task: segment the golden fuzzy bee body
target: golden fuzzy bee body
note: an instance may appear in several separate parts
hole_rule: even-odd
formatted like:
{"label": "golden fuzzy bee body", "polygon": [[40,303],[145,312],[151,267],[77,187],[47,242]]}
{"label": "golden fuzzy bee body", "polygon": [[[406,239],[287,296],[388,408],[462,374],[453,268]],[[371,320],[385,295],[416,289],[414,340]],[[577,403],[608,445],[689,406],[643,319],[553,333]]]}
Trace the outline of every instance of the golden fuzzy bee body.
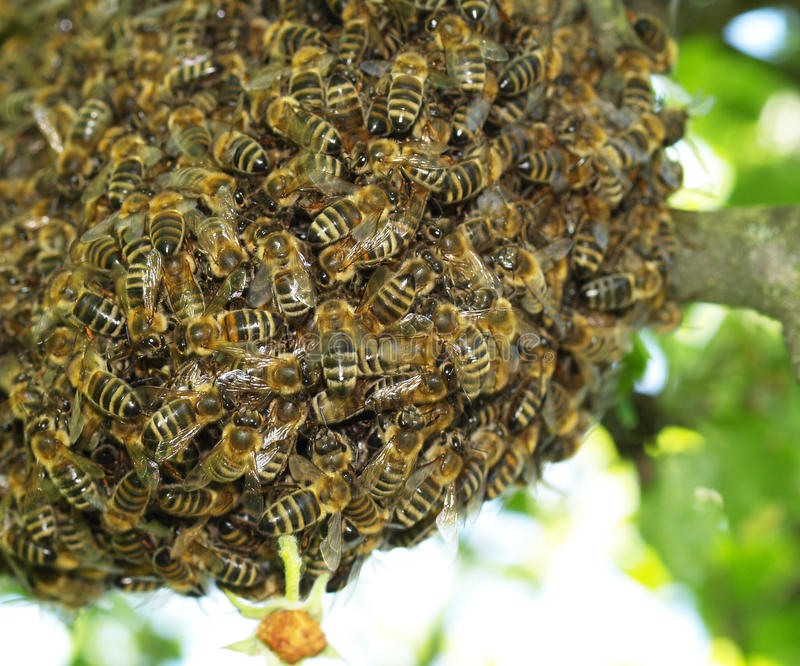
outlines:
{"label": "golden fuzzy bee body", "polygon": [[339,300],[329,300],[319,304],[316,311],[315,325],[319,334],[322,370],[328,393],[334,396],[350,394],[354,390],[357,377],[357,361],[356,357],[358,333],[354,311],[351,306]]}
{"label": "golden fuzzy bee body", "polygon": [[290,321],[295,321],[305,318],[315,306],[317,301],[316,289],[309,273],[308,263],[301,251],[301,247],[297,239],[286,232],[277,231],[266,236],[260,246],[261,256],[265,264],[273,292],[274,301],[278,312]]}
{"label": "golden fuzzy bee body", "polygon": [[107,510],[102,517],[104,523],[109,530],[116,533],[122,533],[133,529],[139,522],[146,509],[150,499],[151,491],[146,485],[142,483],[135,471],[131,470],[117,484],[107,505]]}
{"label": "golden fuzzy bee body", "polygon": [[262,174],[268,171],[270,165],[268,155],[261,145],[252,137],[242,132],[230,130],[218,134],[212,145],[212,155],[219,166],[247,175]]}
{"label": "golden fuzzy bee body", "polygon": [[428,463],[430,470],[424,467],[420,471],[421,481],[416,480],[413,474],[407,482],[406,493],[399,500],[396,506],[394,515],[398,522],[407,527],[411,527],[424,519],[426,515],[443,511],[443,505],[440,501],[445,493],[448,485],[454,483],[463,468],[463,456],[453,449],[448,448],[438,456]]}
{"label": "golden fuzzy bee body", "polygon": [[199,160],[206,156],[211,144],[211,134],[207,126],[206,117],[199,107],[186,105],[177,108],[172,111],[168,120],[168,126],[172,139],[183,154],[189,158]]}
{"label": "golden fuzzy bee body", "polygon": [[271,129],[281,136],[285,137],[300,147],[315,153],[320,152],[325,153],[338,151],[343,144],[336,128],[323,118],[305,110],[300,105],[298,101],[291,97],[278,97],[269,104],[266,113],[267,122]]}

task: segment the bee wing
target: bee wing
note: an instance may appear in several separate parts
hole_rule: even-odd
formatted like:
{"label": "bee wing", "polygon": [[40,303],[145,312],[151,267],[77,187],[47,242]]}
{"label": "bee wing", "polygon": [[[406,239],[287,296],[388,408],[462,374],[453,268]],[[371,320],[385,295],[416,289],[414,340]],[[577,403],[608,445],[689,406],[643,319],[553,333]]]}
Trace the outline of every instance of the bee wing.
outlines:
{"label": "bee wing", "polygon": [[131,443],[126,443],[126,449],[131,459],[135,472],[144,485],[152,492],[158,487],[160,476],[159,464],[148,458],[145,454],[144,448],[140,441],[136,441]]}
{"label": "bee wing", "polygon": [[322,472],[310,460],[298,454],[292,454],[289,458],[289,470],[292,477],[297,483],[306,484],[310,484],[316,482],[319,478]]}
{"label": "bee wing", "polygon": [[256,269],[252,280],[245,291],[244,295],[248,305],[254,308],[258,308],[272,301],[272,291],[269,265],[264,264],[260,264]]}
{"label": "bee wing", "polygon": [[200,423],[195,423],[190,426],[183,429],[172,438],[161,441],[157,444],[153,458],[158,463],[168,460],[178,455],[186,448],[193,438],[202,428],[206,424]]}
{"label": "bee wing", "polygon": [[200,489],[206,486],[214,480],[210,474],[210,470],[216,467],[220,458],[224,453],[219,442],[207,456],[204,461],[193,468],[185,478],[184,488],[189,491]]}
{"label": "bee wing", "polygon": [[391,440],[383,445],[378,451],[367,463],[358,478],[362,486],[368,491],[374,488],[378,481],[383,471],[389,462],[389,459],[394,449],[394,445]]}
{"label": "bee wing", "polygon": [[497,62],[504,62],[509,60],[509,55],[505,48],[493,40],[486,38],[480,38],[480,45],[483,57],[488,60],[491,60]]}
{"label": "bee wing", "polygon": [[38,102],[34,101],[31,106],[31,111],[35,122],[40,131],[53,151],[57,153],[62,153],[64,149],[63,143],[56,126],[56,123],[47,107]]}
{"label": "bee wing", "polygon": [[325,536],[320,543],[320,551],[323,560],[330,571],[333,572],[337,570],[341,561],[342,549],[342,513],[338,510],[329,519],[327,525],[327,531]]}
{"label": "bee wing", "polygon": [[65,452],[71,462],[82,470],[93,479],[101,479],[105,477],[105,472],[101,465],[73,451],[66,449]]}
{"label": "bee wing", "polygon": [[143,279],[144,287],[142,292],[144,307],[147,312],[154,312],[156,307],[156,301],[157,287],[161,277],[162,271],[162,264],[161,255],[156,249],[152,249],[146,256],[145,261],[145,271],[143,275]]}
{"label": "bee wing", "polygon": [[436,523],[440,533],[444,539],[445,543],[451,546],[457,545],[458,535],[458,524],[457,497],[456,488],[454,483],[450,483],[446,487],[444,492],[442,509],[438,514],[436,518]]}
{"label": "bee wing", "polygon": [[268,89],[272,87],[282,79],[287,78],[291,75],[293,68],[285,65],[284,63],[271,63],[255,71],[253,75],[247,83],[243,83],[242,87],[246,90],[251,91],[256,91]]}
{"label": "bee wing", "polygon": [[386,60],[366,60],[361,62],[360,67],[363,72],[374,77],[379,78],[385,74],[389,70],[391,63]]}
{"label": "bee wing", "polygon": [[249,272],[250,266],[247,264],[240,264],[237,268],[232,271],[222,282],[206,307],[205,313],[215,314],[223,311],[230,300],[239,296],[244,292],[248,285],[249,281]]}

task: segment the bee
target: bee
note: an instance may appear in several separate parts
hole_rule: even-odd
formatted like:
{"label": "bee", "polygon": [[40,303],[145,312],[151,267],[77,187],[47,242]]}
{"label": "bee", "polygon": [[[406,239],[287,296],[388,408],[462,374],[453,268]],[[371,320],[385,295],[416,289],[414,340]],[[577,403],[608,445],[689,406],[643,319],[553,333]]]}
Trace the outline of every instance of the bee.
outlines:
{"label": "bee", "polygon": [[445,368],[430,368],[422,369],[409,376],[394,376],[378,379],[370,388],[366,395],[364,408],[377,412],[394,411],[406,405],[420,406],[435,403],[445,398],[455,387],[456,382],[455,369]]}
{"label": "bee", "polygon": [[324,92],[322,79],[327,75],[334,58],[327,46],[317,44],[302,46],[292,57],[288,88],[289,95],[299,102],[301,106],[310,111],[322,111],[324,107]]}
{"label": "bee", "polygon": [[374,177],[395,182],[395,174],[399,171],[410,179],[429,190],[440,190],[445,176],[446,163],[437,154],[438,148],[434,148],[422,142],[409,142],[402,145],[391,139],[377,139],[370,142],[365,149],[355,151],[353,169],[358,175],[371,170]]}
{"label": "bee", "polygon": [[439,340],[444,343],[444,349],[453,362],[461,389],[469,401],[478,397],[487,381],[490,368],[490,352],[489,345],[484,335],[475,324],[465,319],[454,305],[442,303],[437,306],[432,315],[433,325]]}
{"label": "bee", "polygon": [[255,532],[255,525],[250,516],[243,513],[236,513],[223,517],[216,526],[219,542],[227,548],[237,551],[250,553],[260,548],[264,543],[264,538]]}
{"label": "bee", "polygon": [[68,132],[65,146],[58,158],[57,165],[57,171],[60,176],[82,173],[85,169],[85,162],[88,155],[109,127],[113,119],[113,112],[106,100],[101,96],[90,96],[86,99],[78,110]]}
{"label": "bee", "polygon": [[296,354],[288,353],[265,356],[244,353],[230,363],[230,369],[223,371],[218,378],[218,382],[226,394],[240,401],[249,396],[258,399],[262,402],[269,399],[275,395],[288,396],[296,395],[314,383],[308,372],[305,361],[300,359]]}
{"label": "bee", "polygon": [[599,269],[609,245],[609,232],[607,222],[609,213],[607,204],[599,199],[590,200],[590,206],[583,207],[578,213],[578,230],[575,235],[571,258],[572,267],[578,276],[583,277],[596,273]]}
{"label": "bee", "polygon": [[29,424],[27,437],[31,450],[37,461],[44,469],[55,487],[65,500],[79,511],[96,510],[105,511],[105,503],[95,480],[103,478],[104,472],[100,466],[69,448],[69,434],[59,426],[51,416],[41,416]]}
{"label": "bee", "polygon": [[302,320],[313,310],[317,303],[316,289],[310,273],[310,266],[303,253],[299,241],[290,233],[283,231],[274,231],[258,241],[258,256],[264,263],[277,311],[288,320],[295,322]]}
{"label": "bee", "polygon": [[200,196],[211,210],[221,214],[219,210],[229,208],[234,209],[231,214],[235,219],[236,215],[234,200],[234,194],[237,190],[237,183],[236,178],[222,171],[199,166],[190,166],[176,169],[163,176],[163,186]]}
{"label": "bee", "polygon": [[374,136],[387,136],[392,130],[391,122],[389,117],[388,98],[388,79],[386,84],[387,92],[378,92],[374,95],[368,109],[366,121],[368,132]]}
{"label": "bee", "polygon": [[429,451],[429,462],[421,467],[410,476],[395,508],[394,516],[399,523],[406,527],[411,527],[423,520],[427,514],[437,514],[437,525],[443,527],[454,518],[456,496],[455,483],[463,467],[464,459],[459,446],[452,441],[455,437],[447,436],[449,447],[437,442]]}
{"label": "bee", "polygon": [[620,96],[620,107],[630,110],[636,114],[652,113],[655,99],[647,71],[637,69],[625,72],[622,89]]}
{"label": "bee", "polygon": [[368,224],[363,223],[354,227],[348,235],[323,250],[319,256],[319,264],[328,282],[346,282],[354,278],[356,269],[378,265],[400,252],[413,238],[421,221],[428,195],[424,188],[412,186],[411,193],[405,202],[401,201],[390,214]]}
{"label": "bee", "polygon": [[444,284],[446,288],[468,294],[488,290],[499,295],[501,287],[499,279],[486,265],[481,257],[472,246],[466,234],[464,229],[457,229],[443,237],[439,249],[444,262]]}
{"label": "bee", "polygon": [[[449,14],[437,21],[429,22],[429,29],[433,29],[437,40],[445,52],[445,62],[448,74],[459,86],[462,91],[467,94],[481,93],[486,83],[487,69],[486,60],[501,62],[508,60],[508,54],[502,46],[474,32],[461,17],[455,14]],[[483,0],[479,0],[472,5],[483,5]]]}
{"label": "bee", "polygon": [[338,151],[342,145],[342,141],[335,127],[322,118],[302,108],[297,100],[291,97],[284,96],[274,99],[267,108],[266,115],[267,124],[275,133],[288,139],[300,147],[314,153],[328,153]]}
{"label": "bee", "polygon": [[122,420],[136,419],[142,412],[142,406],[139,399],[132,389],[125,381],[103,369],[101,361],[97,354],[86,353],[83,358],[76,357],[69,369],[69,380],[93,406],[103,413],[115,419]]}
{"label": "bee", "polygon": [[155,461],[160,462],[173,458],[186,448],[196,433],[209,424],[217,421],[224,415],[224,406],[218,390],[213,387],[206,387],[197,391],[195,395],[178,397],[167,402],[152,414],[144,426],[141,436],[142,443]]}
{"label": "bee", "polygon": [[596,178],[593,189],[597,196],[605,200],[612,209],[616,208],[630,189],[631,184],[628,178],[622,173],[614,154],[609,151],[601,149],[600,153],[595,157],[594,162],[596,173]]}
{"label": "bee", "polygon": [[65,270],[58,273],[51,279],[48,291],[48,297],[56,313],[66,322],[80,327],[84,327],[97,334],[110,337],[118,337],[124,334],[126,320],[120,308],[112,301],[85,288],[83,273]]}
{"label": "bee", "polygon": [[631,306],[636,301],[647,298],[652,298],[662,287],[663,280],[659,271],[652,262],[647,262],[648,266],[643,280],[639,283],[637,276],[632,273],[614,273],[592,279],[581,287],[581,295],[589,307],[594,310],[606,311],[621,310]]}
{"label": "bee", "polygon": [[534,421],[539,413],[548,390],[555,369],[557,357],[554,351],[544,348],[534,352],[528,352],[530,357],[520,361],[521,378],[520,382],[515,388],[506,406],[506,413],[509,432],[514,434],[523,430]]}
{"label": "bee", "polygon": [[177,192],[167,190],[159,193],[150,201],[149,220],[149,236],[154,247],[165,257],[169,257],[175,254],[180,248],[183,242],[185,233],[185,223],[183,214],[191,205],[190,201]]}
{"label": "bee", "polygon": [[102,515],[103,524],[112,533],[123,533],[134,529],[140,522],[148,506],[151,494],[151,489],[141,481],[137,473],[132,469],[119,480],[107,504],[107,510]]}
{"label": "bee", "polygon": [[183,155],[191,159],[200,160],[206,156],[211,144],[211,135],[208,128],[205,114],[195,105],[185,105],[175,108],[170,114],[167,125],[172,140]]}
{"label": "bee", "polygon": [[248,257],[236,231],[233,221],[227,217],[221,216],[204,216],[197,211],[191,211],[185,217],[186,224],[195,237],[196,245],[204,252],[212,273],[215,277],[222,278],[227,276]]}
{"label": "bee", "polygon": [[143,139],[137,135],[129,135],[118,139],[112,147],[110,152],[111,166],[108,188],[108,200],[113,210],[119,209],[128,195],[142,186],[146,169],[156,163],[161,158],[161,151],[153,146],[146,146]]}
{"label": "bee", "polygon": [[249,468],[255,470],[264,441],[264,419],[257,411],[247,410],[237,410],[224,427],[220,439],[202,463],[195,468],[186,478],[186,489],[191,490],[202,487],[212,482],[225,483],[233,481],[243,476]]}
{"label": "bee", "polygon": [[521,477],[525,476],[530,467],[533,455],[537,447],[539,434],[539,425],[537,421],[527,426],[512,437],[504,437],[507,443],[500,458],[489,470],[486,476],[485,497],[487,501],[496,498]]}
{"label": "bee", "polygon": [[262,174],[269,170],[269,158],[263,147],[253,138],[245,133],[231,129],[219,133],[215,139],[212,148],[212,155],[219,166],[247,175]]}
{"label": "bee", "polygon": [[263,583],[266,577],[266,572],[257,562],[241,555],[215,547],[211,547],[203,543],[195,542],[189,547],[189,551],[198,563],[199,567],[215,577],[217,581],[227,585],[246,588],[253,587]]}
{"label": "bee", "polygon": [[283,20],[272,24],[263,34],[263,44],[268,50],[268,54],[271,61],[281,62],[297,53],[301,48],[307,45],[327,45],[325,38],[319,30],[306,24],[289,20]]}
{"label": "bee", "polygon": [[291,398],[278,397],[271,401],[265,421],[266,439],[261,451],[256,457],[256,473],[262,486],[272,483],[285,469],[296,442],[300,427],[306,422],[308,411],[303,403]]}
{"label": "bee", "polygon": [[[31,540],[27,536],[20,528],[13,525],[6,525],[0,534],[0,552],[4,552],[28,564],[38,567],[56,567],[59,559],[59,554],[52,545]],[[75,568],[75,562],[67,568]],[[23,574],[21,580],[27,579]]]}
{"label": "bee", "polygon": [[665,134],[664,125],[655,114],[647,113],[639,116],[638,121],[628,129],[610,138],[601,150],[608,160],[619,168],[626,170],[647,162],[653,151],[662,144]]}
{"label": "bee", "polygon": [[158,493],[158,503],[161,510],[169,515],[184,518],[191,518],[216,517],[225,515],[235,507],[239,500],[239,492],[231,485],[225,485],[212,489],[207,487],[187,490],[180,486],[160,486]]}
{"label": "bee", "polygon": [[499,460],[505,450],[508,435],[503,426],[499,425],[481,427],[472,432],[469,438],[462,469],[456,483],[458,490],[458,504],[466,508],[469,515],[477,512],[484,497],[488,472]]}
{"label": "bee", "polygon": [[326,194],[349,193],[352,189],[352,185],[344,179],[346,168],[342,162],[332,156],[304,151],[296,155],[279,168],[273,170],[265,180],[263,187],[266,194],[279,206],[285,207],[293,204],[297,199],[301,191],[306,189],[317,190]]}
{"label": "bee", "polygon": [[452,166],[447,168],[438,188],[433,190],[433,197],[447,204],[459,202],[473,197],[498,180],[503,173],[503,160],[498,151],[486,146],[477,146],[477,150],[468,152],[463,160]]}
{"label": "bee", "polygon": [[359,477],[360,484],[369,494],[382,501],[396,495],[401,489],[413,470],[425,440],[423,429],[425,425],[423,416],[417,407],[409,406],[401,409],[380,428],[381,438],[384,444],[367,463]]}
{"label": "bee", "polygon": [[327,390],[319,391],[312,397],[310,407],[315,418],[319,422],[326,425],[331,425],[345,421],[361,413],[364,409],[363,399],[365,390],[363,383],[356,383],[356,388],[350,395],[338,397],[328,395]]}
{"label": "bee", "polygon": [[187,323],[185,339],[187,351],[202,356],[208,355],[218,350],[235,351],[235,345],[250,342],[260,342],[269,340],[277,335],[283,323],[280,317],[266,310],[252,309],[238,309],[240,310],[223,311],[215,316],[208,314],[193,319]]}
{"label": "bee", "polygon": [[186,252],[179,252],[163,260],[163,278],[168,301],[174,315],[180,321],[185,322],[201,315],[204,310],[203,294],[195,276],[196,270],[196,264],[191,255]]}
{"label": "bee", "polygon": [[358,334],[358,329],[352,307],[344,301],[336,299],[320,303],[316,310],[314,324],[319,335],[320,342],[322,370],[328,393],[333,396],[343,396],[353,392],[357,377],[357,361],[356,357]]}
{"label": "bee", "polygon": [[341,16],[342,20],[342,29],[339,36],[338,43],[339,59],[348,67],[352,66],[361,60],[368,43],[371,25],[369,11],[366,3],[361,0],[349,0],[344,3]]}
{"label": "bee", "polygon": [[659,19],[649,14],[636,14],[629,10],[627,15],[638,38],[649,51],[658,72],[668,72],[674,64],[677,51],[676,44],[669,35],[667,29]]}
{"label": "bee", "polygon": [[84,262],[88,263],[90,266],[104,270],[110,270],[121,269],[123,265],[123,256],[117,240],[112,235],[103,235],[85,242],[80,242],[73,245],[74,251],[73,259],[79,263]]}
{"label": "bee", "polygon": [[128,263],[128,269],[123,279],[120,301],[125,303],[127,308],[128,336],[131,342],[136,346],[150,334],[166,331],[166,319],[156,310],[157,298],[162,278],[162,254],[153,248],[148,238],[144,237],[134,238],[123,241],[122,252]]}
{"label": "bee", "polygon": [[20,456],[12,461],[8,468],[8,490],[5,500],[0,503],[0,507],[13,500],[17,511],[17,519],[27,539],[37,543],[52,542],[57,530],[56,515],[53,501],[58,498],[49,496],[45,469],[39,465],[30,465],[27,460],[27,456]]}
{"label": "bee", "polygon": [[379,185],[367,185],[360,188],[323,209],[312,222],[308,231],[308,241],[311,245],[320,246],[328,245],[347,235],[358,224],[375,224],[385,215],[387,215],[392,205],[389,195]]}
{"label": "bee", "polygon": [[489,117],[492,110],[494,101],[498,93],[497,79],[491,71],[487,69],[483,87],[479,93],[457,104],[452,114],[452,130],[451,139],[453,143],[460,144],[475,142]]}
{"label": "bee", "polygon": [[560,53],[557,49],[539,48],[519,56],[510,61],[498,78],[498,86],[500,94],[506,97],[512,97],[520,95],[528,91],[536,83],[555,79],[561,70],[562,60]]}
{"label": "bee", "polygon": [[222,70],[222,66],[207,53],[202,53],[184,59],[169,69],[162,80],[161,87],[164,93],[169,97],[173,97],[176,92],[181,89],[188,89],[219,74]]}
{"label": "bee", "polygon": [[422,105],[424,88],[428,75],[428,68],[426,60],[422,55],[414,51],[405,51],[395,56],[390,69],[390,82],[387,101],[388,109],[388,116],[394,131],[402,133],[410,130],[417,118]]}
{"label": "bee", "polygon": [[438,276],[434,267],[429,262],[416,257],[408,259],[394,272],[387,268],[379,268],[370,279],[364,291],[364,295],[356,311],[364,322],[373,332],[377,333],[399,320],[411,310],[416,299],[429,293],[435,285]]}
{"label": "bee", "polygon": [[188,564],[181,559],[173,559],[170,553],[170,548],[166,546],[161,546],[152,554],[152,568],[164,581],[172,589],[182,594],[198,596],[202,593],[202,584],[195,570]]}
{"label": "bee", "polygon": [[337,68],[328,80],[325,92],[325,106],[330,119],[337,128],[342,139],[344,150],[349,152],[359,138],[363,138],[365,123],[363,108],[360,96],[355,83],[350,77],[347,72]]}
{"label": "bee", "polygon": [[[328,532],[320,548],[323,558],[331,571],[337,570],[341,554],[341,512],[351,500],[351,487],[347,472],[322,470],[309,460],[298,455],[292,455],[289,460],[289,468],[292,479],[307,486],[283,496],[267,508],[259,522],[259,530],[270,536],[295,533],[315,524],[324,518],[336,514],[339,522],[329,521]],[[338,533],[334,530],[337,523],[339,527]]]}
{"label": "bee", "polygon": [[491,254],[491,260],[496,270],[507,286],[514,290],[523,290],[519,301],[524,310],[532,314],[545,313],[559,329],[564,327],[558,311],[559,303],[552,303],[547,294],[547,283],[543,266],[561,259],[569,252],[571,241],[562,238],[536,253],[515,245],[505,245]]}

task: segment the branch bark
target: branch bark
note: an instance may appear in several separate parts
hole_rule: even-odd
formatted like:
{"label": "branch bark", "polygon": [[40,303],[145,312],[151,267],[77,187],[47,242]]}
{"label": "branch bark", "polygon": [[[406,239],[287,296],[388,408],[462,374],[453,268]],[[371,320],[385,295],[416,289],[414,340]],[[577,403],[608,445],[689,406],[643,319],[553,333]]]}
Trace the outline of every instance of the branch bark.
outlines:
{"label": "branch bark", "polygon": [[784,336],[796,377],[800,380],[800,206],[787,207],[765,207],[731,208],[708,212],[672,210],[679,246],[673,270],[672,297],[679,303],[703,301],[754,309],[781,322]]}

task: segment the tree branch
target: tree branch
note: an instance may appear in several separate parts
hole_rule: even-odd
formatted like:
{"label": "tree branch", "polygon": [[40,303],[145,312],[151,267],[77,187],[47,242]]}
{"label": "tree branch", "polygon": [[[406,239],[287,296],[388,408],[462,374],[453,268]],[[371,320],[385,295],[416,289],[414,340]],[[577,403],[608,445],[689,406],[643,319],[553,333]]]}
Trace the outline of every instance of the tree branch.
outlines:
{"label": "tree branch", "polygon": [[704,301],[754,309],[781,322],[796,377],[800,380],[800,206],[782,207],[731,208],[707,212],[673,210],[679,247],[673,269],[672,298],[681,303]]}

